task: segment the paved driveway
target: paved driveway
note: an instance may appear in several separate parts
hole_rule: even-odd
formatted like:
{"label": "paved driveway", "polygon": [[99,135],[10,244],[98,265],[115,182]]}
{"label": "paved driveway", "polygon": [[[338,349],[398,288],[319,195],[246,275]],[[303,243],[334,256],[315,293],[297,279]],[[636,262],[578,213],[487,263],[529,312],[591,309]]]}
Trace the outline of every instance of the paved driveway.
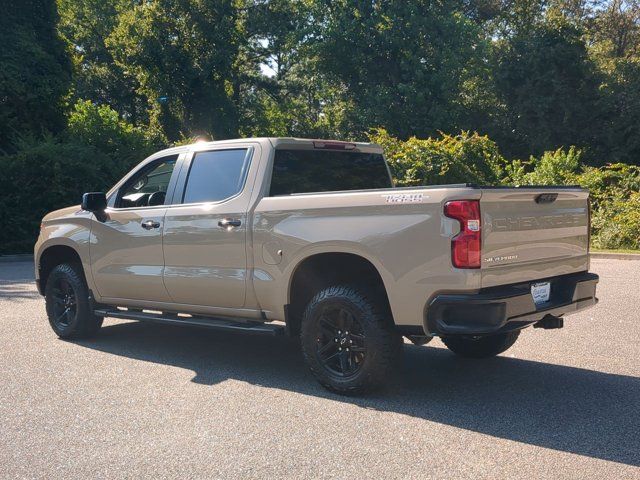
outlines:
{"label": "paved driveway", "polygon": [[600,478],[623,479],[640,478],[640,261],[594,260],[591,267],[601,275],[599,306],[568,318],[562,331],[526,330],[513,348],[498,358],[481,361],[457,359],[436,340],[426,347],[406,345],[404,366],[389,391],[365,398],[345,398],[325,392],[307,372],[296,344],[290,340],[109,320],[96,340],[67,342],[57,339],[47,325],[43,302],[33,287],[31,264],[0,264],[0,478],[313,478],[525,478]]}

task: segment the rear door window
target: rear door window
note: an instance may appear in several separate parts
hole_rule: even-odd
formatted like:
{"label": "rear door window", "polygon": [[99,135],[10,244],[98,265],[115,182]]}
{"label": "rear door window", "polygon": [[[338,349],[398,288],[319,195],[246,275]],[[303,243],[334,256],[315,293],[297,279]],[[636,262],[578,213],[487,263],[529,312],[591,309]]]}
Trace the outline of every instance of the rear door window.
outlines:
{"label": "rear door window", "polygon": [[242,191],[249,167],[251,149],[244,148],[242,149],[216,150],[196,153],[191,163],[183,197],[183,203],[219,202],[234,196]]}
{"label": "rear door window", "polygon": [[276,150],[274,161],[270,190],[270,196],[288,195],[302,193],[354,190],[384,188],[392,188],[392,183],[382,154],[376,153],[350,152],[326,150],[283,150]]}

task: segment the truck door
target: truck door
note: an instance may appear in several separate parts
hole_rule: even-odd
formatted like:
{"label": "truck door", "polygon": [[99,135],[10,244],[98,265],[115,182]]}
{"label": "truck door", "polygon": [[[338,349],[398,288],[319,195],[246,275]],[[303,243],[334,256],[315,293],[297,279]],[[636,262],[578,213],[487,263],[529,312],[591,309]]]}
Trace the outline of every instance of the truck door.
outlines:
{"label": "truck door", "polygon": [[167,198],[176,181],[174,170],[179,155],[174,155],[157,159],[143,166],[128,179],[109,201],[110,206],[105,212],[104,218],[94,219],[92,224],[90,250],[92,275],[99,295],[104,298],[117,299],[128,299],[161,302],[170,301],[162,276],[164,265],[162,246],[162,228],[166,211]]}
{"label": "truck door", "polygon": [[193,152],[183,168],[173,204],[168,208],[164,218],[163,243],[165,264],[164,283],[173,302],[183,304],[233,308],[244,307],[245,301],[247,274],[247,255],[246,251],[248,224],[247,211],[251,194],[251,187],[247,179],[254,154],[257,146],[236,144],[232,146]]}

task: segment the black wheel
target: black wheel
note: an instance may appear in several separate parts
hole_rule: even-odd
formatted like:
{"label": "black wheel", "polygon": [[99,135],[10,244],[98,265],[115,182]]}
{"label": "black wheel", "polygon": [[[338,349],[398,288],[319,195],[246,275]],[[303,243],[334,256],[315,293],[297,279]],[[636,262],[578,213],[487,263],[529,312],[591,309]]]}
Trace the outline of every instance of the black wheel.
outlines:
{"label": "black wheel", "polygon": [[88,289],[80,266],[69,264],[62,264],[55,267],[50,273],[46,283],[45,295],[46,309],[50,324],[55,333],[62,338],[74,338],[87,337],[97,333],[101,326],[103,319],[94,315],[91,306],[89,299]]}
{"label": "black wheel", "polygon": [[423,346],[429,343],[433,338],[433,337],[422,335],[408,335],[407,338],[415,345],[419,346]]}
{"label": "black wheel", "polygon": [[306,361],[312,372],[320,383],[329,390],[342,394],[355,394],[383,385],[396,363],[402,342],[402,337],[396,332],[386,309],[378,305],[359,289],[347,286],[334,286],[325,289],[314,296],[307,306],[303,315],[301,331],[302,350]]}
{"label": "black wheel", "polygon": [[516,341],[520,333],[520,330],[516,330],[499,334],[483,336],[459,336],[443,337],[442,341],[451,351],[460,356],[470,358],[486,358],[498,355],[511,347]]}

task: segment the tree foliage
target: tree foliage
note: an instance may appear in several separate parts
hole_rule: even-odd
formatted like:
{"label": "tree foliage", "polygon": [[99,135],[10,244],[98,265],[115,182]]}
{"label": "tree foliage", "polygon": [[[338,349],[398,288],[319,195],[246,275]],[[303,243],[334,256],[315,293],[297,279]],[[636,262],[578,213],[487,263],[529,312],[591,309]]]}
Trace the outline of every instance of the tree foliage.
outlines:
{"label": "tree foliage", "polygon": [[64,128],[64,98],[67,94],[71,80],[71,66],[64,43],[56,34],[57,12],[54,0],[28,0],[21,2],[5,2],[0,21],[0,100],[0,153],[14,151],[16,140],[31,133],[42,134],[49,132],[56,133]]}
{"label": "tree foliage", "polygon": [[410,2],[318,1],[315,6],[319,25],[316,46],[321,67],[343,86],[346,98],[354,105],[348,114],[356,126],[355,135],[370,127],[383,127],[393,134],[405,138],[412,135],[423,136],[433,134],[439,130],[448,131],[457,129],[463,115],[462,100],[466,80],[473,77],[476,60],[484,47],[484,41],[476,24],[456,10],[456,4],[450,1],[440,2],[416,0]]}
{"label": "tree foliage", "polygon": [[148,122],[148,115],[146,111],[146,103],[138,92],[138,83],[132,71],[115,62],[114,53],[107,43],[110,36],[119,23],[119,15],[125,13],[133,3],[129,0],[58,0],[58,7],[60,14],[58,29],[62,38],[67,42],[74,67],[74,78],[72,94],[76,99],[85,99],[100,104],[107,105],[134,123]]}
{"label": "tree foliage", "polygon": [[526,28],[525,33],[517,32],[513,36],[502,41],[496,50],[494,75],[497,99],[505,105],[504,115],[493,136],[510,148],[506,153],[510,156],[520,157],[532,154],[537,155],[550,148],[573,145],[588,145],[593,130],[594,112],[593,107],[598,101],[598,79],[579,30],[564,17],[550,13],[549,18],[539,24]]}
{"label": "tree foliage", "polygon": [[458,135],[441,134],[435,138],[420,139],[413,136],[405,141],[391,135],[385,129],[377,129],[369,134],[370,140],[382,146],[396,184],[402,186],[429,185],[459,183],[473,183],[483,185],[492,185],[501,181],[504,159],[499,153],[497,145],[486,136],[481,136],[476,133],[463,132]]}
{"label": "tree foliage", "polygon": [[56,136],[48,135],[41,137],[28,136],[22,138],[15,154],[0,156],[0,189],[3,193],[0,211],[0,222],[4,227],[0,232],[0,253],[30,252],[36,237],[40,220],[46,213],[59,208],[79,203],[82,193],[88,191],[106,191],[132,167],[159,147],[157,139],[149,138],[144,132],[119,118],[118,113],[106,106],[97,106],[85,101],[80,101],[72,108],[68,128]]}
{"label": "tree foliage", "polygon": [[121,14],[118,25],[108,40],[118,65],[132,72],[139,84],[140,93],[148,100],[151,122],[157,124],[171,141],[185,134],[210,133],[216,140],[237,136],[239,129],[239,105],[243,87],[241,67],[248,68],[241,54],[241,44],[244,33],[243,10],[232,0],[158,0],[153,2],[144,2]]}
{"label": "tree foliage", "polygon": [[[16,209],[5,222],[24,234],[20,246],[32,242],[38,214],[75,200],[80,189],[104,188],[155,148],[197,137],[288,136],[373,140],[385,146],[396,180],[403,185],[456,182],[519,184],[532,183],[579,183],[592,189],[594,204],[594,241],[602,245],[634,245],[633,236],[640,237],[633,214],[637,201],[640,154],[640,0],[409,0],[401,2],[378,0],[26,0],[8,3],[0,21],[0,168],[4,175],[2,213]],[[21,217],[29,219],[23,232],[18,224]]]}
{"label": "tree foliage", "polygon": [[479,2],[414,0],[403,2],[344,0],[158,0],[139,2],[124,0],[58,0],[61,12],[60,31],[69,44],[75,64],[74,96],[109,105],[130,122],[165,133],[170,141],[196,135],[224,138],[240,135],[285,135],[364,139],[370,128],[383,128],[399,138],[434,136],[437,132],[476,131],[496,140],[507,159],[522,158],[574,145],[582,150],[584,163],[625,162],[640,163],[638,140],[640,75],[637,56],[640,49],[640,5],[637,0],[521,0],[506,3],[493,0]]}

